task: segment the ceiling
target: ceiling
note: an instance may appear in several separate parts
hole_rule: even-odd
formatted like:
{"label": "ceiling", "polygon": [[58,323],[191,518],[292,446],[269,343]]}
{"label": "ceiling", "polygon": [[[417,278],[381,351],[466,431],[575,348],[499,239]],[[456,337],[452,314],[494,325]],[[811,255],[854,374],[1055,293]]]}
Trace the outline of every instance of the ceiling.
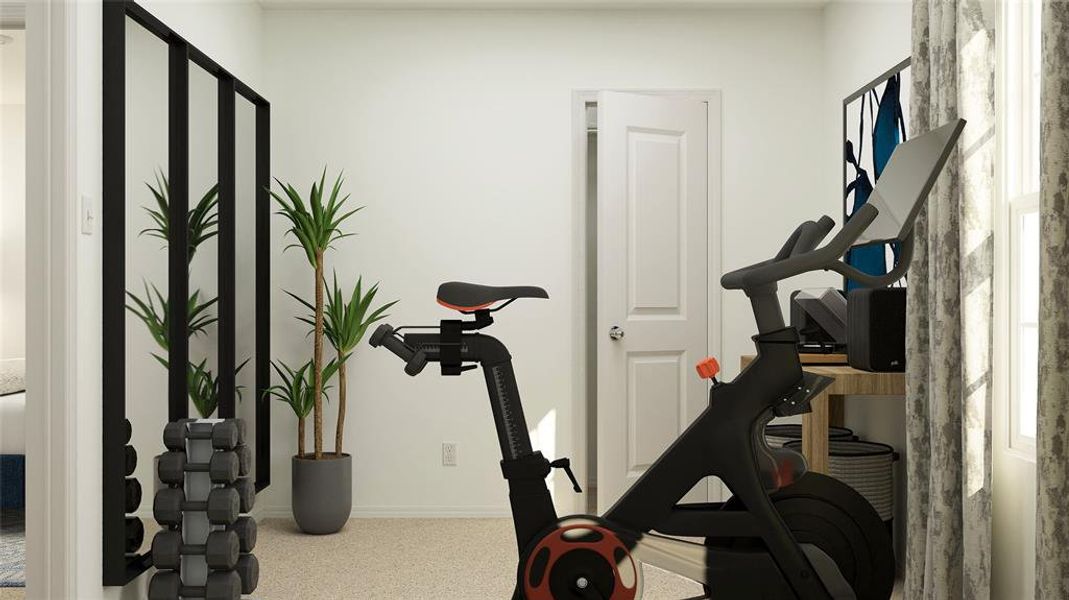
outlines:
{"label": "ceiling", "polygon": [[270,9],[574,9],[651,9],[741,7],[764,8],[795,8],[818,7],[828,4],[830,0],[258,0],[261,5]]}

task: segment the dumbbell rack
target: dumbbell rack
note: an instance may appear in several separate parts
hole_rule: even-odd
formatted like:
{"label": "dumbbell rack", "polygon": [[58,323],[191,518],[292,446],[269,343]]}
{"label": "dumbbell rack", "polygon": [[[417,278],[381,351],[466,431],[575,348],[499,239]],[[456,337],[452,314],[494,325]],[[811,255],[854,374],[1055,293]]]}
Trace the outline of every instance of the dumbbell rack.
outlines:
{"label": "dumbbell rack", "polygon": [[[165,488],[158,491],[154,506],[155,518],[162,528],[157,537],[162,537],[173,531],[181,531],[181,543],[186,547],[205,546],[212,531],[233,530],[238,532],[240,556],[233,573],[210,570],[205,555],[180,551],[179,568],[175,570],[164,567],[153,575],[149,588],[149,600],[177,600],[181,598],[214,598],[235,600],[254,591],[258,582],[258,562],[252,553],[256,537],[255,521],[250,516],[234,513],[226,524],[212,523],[207,511],[181,509],[180,525],[167,515],[168,507],[161,507],[161,499],[169,490]],[[177,443],[172,433],[164,432],[165,443],[173,453],[184,450],[188,464],[209,464],[216,452],[234,452],[242,457],[239,478],[230,484],[214,483],[209,472],[189,469],[185,471],[182,485],[167,484],[171,490],[181,487],[186,503],[206,503],[213,489],[231,487],[239,490],[239,513],[249,513],[255,497],[255,488],[248,476],[250,454],[244,445],[245,427],[241,419],[187,419],[167,427],[182,426],[184,443]],[[238,432],[234,447],[216,440],[215,427],[236,427]],[[161,466],[160,481],[174,478],[165,476]],[[156,553],[156,539],[152,546]],[[227,585],[239,581],[241,585]]]}

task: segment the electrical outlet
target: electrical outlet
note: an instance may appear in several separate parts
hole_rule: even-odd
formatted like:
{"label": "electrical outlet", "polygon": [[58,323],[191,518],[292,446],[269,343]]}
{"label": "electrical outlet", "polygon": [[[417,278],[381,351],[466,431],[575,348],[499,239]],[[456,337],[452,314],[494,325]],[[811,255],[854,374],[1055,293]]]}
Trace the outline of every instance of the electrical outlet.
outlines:
{"label": "electrical outlet", "polygon": [[443,442],[442,447],[442,466],[457,466],[457,444],[452,442]]}

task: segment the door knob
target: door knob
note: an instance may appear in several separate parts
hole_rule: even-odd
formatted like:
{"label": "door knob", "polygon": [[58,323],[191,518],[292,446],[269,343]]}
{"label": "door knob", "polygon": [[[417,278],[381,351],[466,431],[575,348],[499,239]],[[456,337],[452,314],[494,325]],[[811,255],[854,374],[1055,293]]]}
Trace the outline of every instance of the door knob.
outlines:
{"label": "door knob", "polygon": [[624,330],[617,326],[612,326],[609,331],[609,336],[612,340],[616,341],[622,339],[625,334]]}

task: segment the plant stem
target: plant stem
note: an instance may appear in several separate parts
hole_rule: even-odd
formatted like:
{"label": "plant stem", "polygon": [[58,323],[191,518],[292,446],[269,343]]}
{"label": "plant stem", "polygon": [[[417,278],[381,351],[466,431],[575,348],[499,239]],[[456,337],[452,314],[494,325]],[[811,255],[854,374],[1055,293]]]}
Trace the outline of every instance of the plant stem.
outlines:
{"label": "plant stem", "polygon": [[323,250],[317,250],[315,256],[316,261],[315,270],[315,316],[314,339],[314,460],[322,460],[323,438],[323,416],[322,385],[324,318],[324,281],[323,277],[324,263]]}
{"label": "plant stem", "polygon": [[346,363],[343,359],[341,352],[338,352],[338,358],[339,364],[338,368],[339,388],[338,418],[337,423],[335,446],[335,454],[340,457],[342,453],[346,412],[347,383],[346,376]]}
{"label": "plant stem", "polygon": [[303,457],[305,453],[305,423],[306,419],[303,417],[298,418],[298,448],[297,453],[298,457]]}

